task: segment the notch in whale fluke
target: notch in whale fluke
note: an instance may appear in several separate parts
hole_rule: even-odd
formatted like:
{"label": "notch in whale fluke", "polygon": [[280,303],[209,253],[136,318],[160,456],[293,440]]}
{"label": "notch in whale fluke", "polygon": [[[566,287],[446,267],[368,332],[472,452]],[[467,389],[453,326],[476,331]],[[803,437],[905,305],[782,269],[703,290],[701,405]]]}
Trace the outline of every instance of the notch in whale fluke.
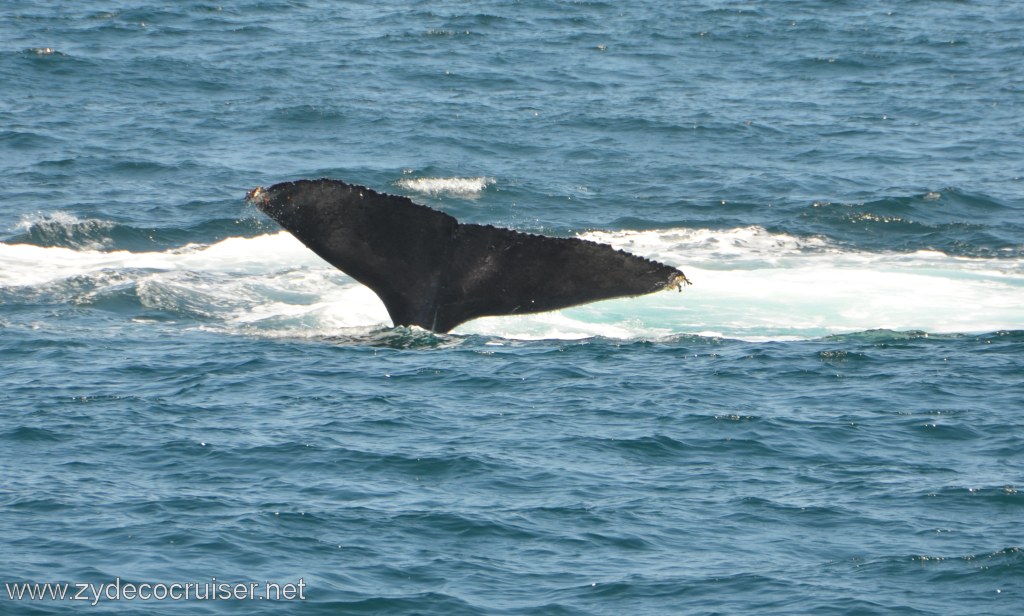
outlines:
{"label": "notch in whale fluke", "polygon": [[690,284],[681,270],[604,245],[575,238],[559,238],[522,233],[494,226],[461,223],[447,214],[416,203],[405,197],[379,193],[365,187],[328,179],[290,181],[250,190],[245,197],[325,260],[374,291],[379,296],[396,326],[416,326],[443,333],[477,317],[543,312],[609,298],[641,295]]}

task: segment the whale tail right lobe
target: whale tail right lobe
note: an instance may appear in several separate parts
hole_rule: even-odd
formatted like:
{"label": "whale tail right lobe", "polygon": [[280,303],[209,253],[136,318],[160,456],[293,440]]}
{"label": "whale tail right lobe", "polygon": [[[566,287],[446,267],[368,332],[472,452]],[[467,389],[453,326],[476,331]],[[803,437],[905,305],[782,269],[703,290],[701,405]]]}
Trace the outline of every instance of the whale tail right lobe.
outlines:
{"label": "whale tail right lobe", "polygon": [[438,328],[448,329],[476,317],[544,312],[604,299],[647,294],[677,284],[682,273],[672,267],[614,249],[610,246],[573,238],[560,238],[528,234],[502,228],[461,223],[456,231],[448,277],[438,299]]}

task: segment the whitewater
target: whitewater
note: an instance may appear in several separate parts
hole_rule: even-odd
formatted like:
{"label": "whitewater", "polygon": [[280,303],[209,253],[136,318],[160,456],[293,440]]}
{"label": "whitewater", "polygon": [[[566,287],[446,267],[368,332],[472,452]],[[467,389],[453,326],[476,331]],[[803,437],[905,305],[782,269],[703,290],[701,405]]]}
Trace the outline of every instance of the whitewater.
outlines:
{"label": "whitewater", "polygon": [[[455,332],[514,339],[573,339],[595,336],[624,339],[654,339],[687,334],[755,341],[805,339],[877,329],[939,333],[977,333],[1024,328],[1020,306],[1024,306],[1024,260],[953,257],[938,252],[872,253],[841,248],[821,237],[799,238],[754,226],[727,230],[679,229],[579,233],[577,237],[606,244],[683,269],[695,284],[682,291],[600,302],[546,314],[484,318],[460,326]],[[188,245],[160,252],[108,251],[0,243],[0,284],[10,293],[30,293],[47,301],[100,306],[116,297],[131,297],[141,308],[160,310],[229,332],[281,337],[315,337],[338,336],[391,325],[385,307],[371,291],[324,262],[285,231],[253,237],[231,237],[211,245]],[[45,219],[45,224],[102,227],[103,221],[81,221],[62,213]]]}

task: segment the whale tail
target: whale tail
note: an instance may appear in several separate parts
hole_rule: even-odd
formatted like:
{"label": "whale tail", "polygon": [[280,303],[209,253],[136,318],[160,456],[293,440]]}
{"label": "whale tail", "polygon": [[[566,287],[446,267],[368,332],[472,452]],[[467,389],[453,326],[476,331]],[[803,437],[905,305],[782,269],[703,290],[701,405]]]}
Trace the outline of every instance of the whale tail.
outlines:
{"label": "whale tail", "polygon": [[319,256],[378,294],[396,327],[413,325],[443,333],[477,317],[543,312],[608,298],[641,295],[690,283],[679,269],[590,241],[534,235],[488,225],[465,224],[444,213],[416,203],[405,197],[379,193],[368,188],[328,179],[291,181],[249,191],[247,199],[276,221]]}

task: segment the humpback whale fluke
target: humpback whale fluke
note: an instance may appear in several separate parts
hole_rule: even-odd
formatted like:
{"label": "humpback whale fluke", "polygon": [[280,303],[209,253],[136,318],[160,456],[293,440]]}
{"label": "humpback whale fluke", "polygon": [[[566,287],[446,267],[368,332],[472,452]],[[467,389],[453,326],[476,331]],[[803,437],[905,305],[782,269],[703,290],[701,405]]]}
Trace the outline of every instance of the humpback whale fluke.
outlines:
{"label": "humpback whale fluke", "polygon": [[487,225],[460,223],[453,217],[400,196],[378,193],[368,188],[328,179],[285,182],[248,191],[247,200],[271,217],[319,256],[378,294],[396,327],[413,325],[443,333],[476,317],[543,312],[609,298],[642,295],[691,283],[679,269],[600,244],[575,238],[559,238],[523,233]]}

